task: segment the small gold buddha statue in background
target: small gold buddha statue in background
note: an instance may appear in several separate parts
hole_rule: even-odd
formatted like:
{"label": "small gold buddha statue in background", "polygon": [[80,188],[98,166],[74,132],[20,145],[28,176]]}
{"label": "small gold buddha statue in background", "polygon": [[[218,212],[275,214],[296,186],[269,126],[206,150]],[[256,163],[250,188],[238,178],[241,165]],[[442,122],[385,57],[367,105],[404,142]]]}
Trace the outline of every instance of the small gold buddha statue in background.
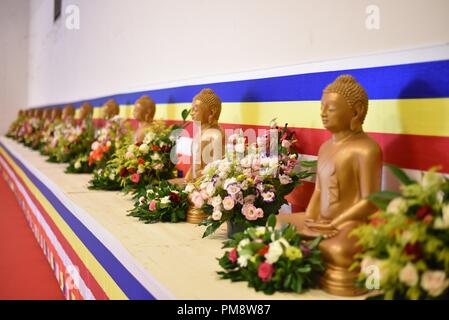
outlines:
{"label": "small gold buddha statue in background", "polygon": [[67,125],[74,125],[75,109],[72,104],[68,104],[63,108],[62,115],[62,119],[65,123]]}
{"label": "small gold buddha statue in background", "polygon": [[317,175],[315,189],[305,213],[283,214],[278,215],[278,224],[291,223],[295,225],[298,231],[304,238],[309,239],[319,236],[324,237],[319,246],[326,269],[320,280],[321,287],[328,293],[345,296],[353,296],[361,294],[365,291],[357,288],[354,284],[358,274],[358,270],[350,271],[348,269],[354,261],[354,256],[359,250],[356,244],[357,238],[348,236],[355,227],[366,222],[368,217],[376,210],[375,206],[368,200],[367,196],[380,190],[381,184],[382,160],[382,152],[377,143],[364,133],[362,127],[368,108],[368,96],[363,87],[351,75],[342,75],[324,89],[321,101],[321,116],[324,127],[332,133],[332,137],[321,146],[318,155]]}
{"label": "small gold buddha statue in background", "polygon": [[50,118],[52,122],[61,120],[62,115],[62,111],[61,108],[57,107],[53,107],[55,108],[51,109],[51,116]]}
{"label": "small gold buddha statue in background", "polygon": [[109,99],[103,106],[102,111],[102,115],[105,120],[108,120],[119,114],[120,110],[120,108],[118,104],[114,99]]}
{"label": "small gold buddha statue in background", "polygon": [[144,139],[146,130],[153,121],[156,110],[156,105],[154,101],[148,96],[142,96],[135,102],[134,111],[134,118],[138,121],[138,125],[134,137],[135,143],[141,143]]}
{"label": "small gold buddha statue in background", "polygon": [[90,103],[86,102],[85,103],[84,102],[80,108],[79,117],[80,122],[81,121],[83,121],[87,119],[92,118],[93,112],[93,107]]}

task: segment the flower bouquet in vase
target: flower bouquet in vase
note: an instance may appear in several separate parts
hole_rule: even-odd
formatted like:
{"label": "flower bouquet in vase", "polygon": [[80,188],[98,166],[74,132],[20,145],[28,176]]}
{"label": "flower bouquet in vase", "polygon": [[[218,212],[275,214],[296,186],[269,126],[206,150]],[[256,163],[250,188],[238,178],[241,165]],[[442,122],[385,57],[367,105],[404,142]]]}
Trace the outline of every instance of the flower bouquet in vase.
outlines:
{"label": "flower bouquet in vase", "polygon": [[[279,134],[274,135],[271,131],[271,141],[275,136],[276,142],[269,152],[262,148],[267,141],[267,137],[258,138],[257,145],[246,145],[242,132],[237,133],[229,138],[228,153],[225,159],[212,162],[203,169],[201,178],[194,183],[186,186],[186,190],[190,195],[190,199],[195,207],[204,211],[208,216],[201,224],[207,227],[202,237],[207,237],[213,233],[225,222],[228,226],[228,236],[235,232],[243,230],[248,227],[265,225],[269,215],[278,213],[282,205],[287,204],[285,197],[292,191],[294,187],[301,184],[301,180],[311,176],[315,173],[310,169],[310,162],[299,160],[299,156],[292,147],[294,143],[294,133],[290,133],[287,125],[278,132],[277,128],[273,129]],[[231,149],[237,151],[232,154]],[[284,140],[289,142],[288,146]]]}
{"label": "flower bouquet in vase", "polygon": [[414,181],[398,168],[389,166],[402,183],[400,193],[383,191],[370,196],[370,200],[378,206],[380,210],[370,217],[370,223],[359,227],[353,231],[353,235],[357,236],[363,251],[357,256],[358,260],[353,267],[360,267],[359,285],[371,289],[376,289],[374,298],[395,299],[449,299],[449,180],[432,169],[424,174],[420,182]]}
{"label": "flower bouquet in vase", "polygon": [[272,294],[277,291],[302,293],[307,289],[316,286],[319,276],[324,269],[318,248],[321,238],[317,238],[311,242],[303,242],[295,227],[288,224],[281,229],[275,230],[276,220],[275,216],[271,215],[268,219],[266,226],[251,227],[240,233],[235,234],[233,239],[226,241],[223,248],[228,249],[219,260],[219,265],[225,270],[218,272],[222,279],[229,279],[233,281],[246,281],[249,287],[253,287],[257,291],[262,291],[267,294]]}

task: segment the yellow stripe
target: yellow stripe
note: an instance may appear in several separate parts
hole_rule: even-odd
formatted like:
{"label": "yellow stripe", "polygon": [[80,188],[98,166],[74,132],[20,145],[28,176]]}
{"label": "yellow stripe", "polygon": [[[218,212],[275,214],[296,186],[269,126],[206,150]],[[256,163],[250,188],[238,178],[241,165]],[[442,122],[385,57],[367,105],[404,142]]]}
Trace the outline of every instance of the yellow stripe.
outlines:
{"label": "yellow stripe", "polygon": [[41,192],[31,181],[17,164],[9,156],[0,145],[0,152],[12,167],[15,172],[22,178],[28,188],[47,212],[55,224],[67,240],[78,256],[89,270],[110,299],[128,299],[124,292],[120,288],[108,273],[76,235]]}
{"label": "yellow stripe", "polygon": [[[449,136],[449,98],[436,98],[434,99],[411,99],[389,100],[371,100],[367,117],[364,126],[365,131],[370,132],[397,134],[408,134],[428,136]],[[278,123],[289,123],[290,127],[310,128],[323,129],[319,114],[320,106],[320,101],[290,101],[288,102],[255,102],[233,103],[223,103],[220,122],[224,123],[265,126],[274,118],[278,118]],[[181,120],[181,110],[191,107],[189,102],[176,104],[157,104],[156,118],[166,120]],[[133,106],[121,106],[121,116],[131,119],[133,112]]]}

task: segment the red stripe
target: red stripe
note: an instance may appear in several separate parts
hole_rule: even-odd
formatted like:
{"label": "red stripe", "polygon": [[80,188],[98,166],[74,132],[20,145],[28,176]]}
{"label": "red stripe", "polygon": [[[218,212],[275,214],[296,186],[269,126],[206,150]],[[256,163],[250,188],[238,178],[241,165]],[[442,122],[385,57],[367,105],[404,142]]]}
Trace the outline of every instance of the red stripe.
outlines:
{"label": "red stripe", "polygon": [[[21,176],[16,173],[16,177],[22,184],[26,190],[30,198],[42,215],[44,219],[60,243],[62,247],[72,262],[79,268],[79,272],[81,277],[96,299],[103,300],[109,299],[105,292],[100,286],[84,263],[79,257],[66,239],[62,233],[50,217],[48,213],[37,199],[33,193],[28,187],[24,181]],[[7,160],[1,155],[12,171],[15,172]]]}
{"label": "red stripe", "polygon": [[[427,136],[398,134],[376,133],[368,133],[381,147],[383,151],[383,157],[384,163],[392,164],[403,168],[421,170],[425,171],[434,166],[442,166],[441,172],[449,173],[449,137],[437,136]],[[324,129],[296,128],[290,128],[296,131],[299,142],[298,145],[298,151],[304,154],[317,155],[320,146],[331,136],[329,132]],[[250,129],[256,130],[269,128],[266,126],[244,125],[233,124],[220,124],[223,129],[233,129],[242,128],[243,130]],[[187,129],[191,135],[192,127],[190,124]],[[179,123],[179,121],[168,121],[168,123]]]}

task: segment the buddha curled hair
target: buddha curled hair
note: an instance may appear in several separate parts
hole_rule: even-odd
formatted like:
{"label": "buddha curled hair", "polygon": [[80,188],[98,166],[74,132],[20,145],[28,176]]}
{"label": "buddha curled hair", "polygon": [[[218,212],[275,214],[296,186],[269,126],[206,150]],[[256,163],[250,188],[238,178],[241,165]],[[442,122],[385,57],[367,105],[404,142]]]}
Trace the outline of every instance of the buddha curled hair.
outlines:
{"label": "buddha curled hair", "polygon": [[206,88],[202,90],[193,98],[193,101],[197,100],[201,101],[209,106],[211,110],[211,113],[217,121],[219,117],[221,112],[221,105],[222,103],[220,98],[213,90],[209,88]]}
{"label": "buddha curled hair", "polygon": [[74,104],[67,104],[69,105],[65,105],[64,110],[63,110],[66,115],[68,115],[73,116],[75,113],[75,109],[73,105]]}
{"label": "buddha curled hair", "polygon": [[330,84],[323,90],[323,93],[337,93],[344,97],[352,110],[356,104],[359,102],[362,108],[361,113],[362,124],[367,114],[368,104],[368,96],[365,90],[357,81],[353,76],[349,75],[340,75]]}
{"label": "buddha curled hair", "polygon": [[105,102],[104,106],[108,109],[113,110],[114,115],[115,114],[118,114],[120,112],[120,108],[118,103],[113,99],[109,99],[109,100]]}
{"label": "buddha curled hair", "polygon": [[86,109],[88,113],[89,114],[93,112],[93,108],[92,104],[88,103],[90,102],[86,102],[82,104],[81,108]]}

